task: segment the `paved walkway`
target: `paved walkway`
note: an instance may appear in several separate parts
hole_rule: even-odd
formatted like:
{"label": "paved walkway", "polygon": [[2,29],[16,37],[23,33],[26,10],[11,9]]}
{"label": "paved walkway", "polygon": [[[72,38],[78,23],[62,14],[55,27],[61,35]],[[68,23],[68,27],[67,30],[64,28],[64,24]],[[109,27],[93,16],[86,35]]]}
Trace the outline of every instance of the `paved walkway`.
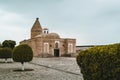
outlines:
{"label": "paved walkway", "polygon": [[34,71],[18,72],[13,71],[13,70],[18,69],[22,68],[21,67],[21,64],[19,63],[1,63],[4,60],[0,60],[0,76],[0,80],[82,80],[82,77],[80,73],[79,67],[77,66],[75,58],[34,58],[32,62],[28,63],[25,63],[25,68],[29,68],[32,69],[30,68],[34,69]]}

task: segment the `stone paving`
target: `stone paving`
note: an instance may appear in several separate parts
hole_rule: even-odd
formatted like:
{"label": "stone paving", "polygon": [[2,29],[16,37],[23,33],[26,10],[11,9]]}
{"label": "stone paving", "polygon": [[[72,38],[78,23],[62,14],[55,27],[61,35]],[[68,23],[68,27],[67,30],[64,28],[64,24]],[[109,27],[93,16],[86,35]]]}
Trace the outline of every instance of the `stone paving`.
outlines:
{"label": "stone paving", "polygon": [[[3,60],[0,59],[0,80],[82,80],[82,74],[81,76],[79,68],[76,63],[75,58],[34,58],[32,62],[28,63],[25,63],[25,68],[30,69],[34,69],[33,71],[19,72],[14,71],[14,70],[19,69],[21,68],[21,64],[19,63],[14,62],[12,63],[3,63]],[[49,68],[41,66],[39,65],[44,65],[49,67]],[[77,74],[73,74],[69,73],[70,72],[75,73]],[[67,73],[63,71],[67,71],[69,72]],[[60,69],[58,70],[55,69]],[[62,71],[59,71],[60,70]]]}

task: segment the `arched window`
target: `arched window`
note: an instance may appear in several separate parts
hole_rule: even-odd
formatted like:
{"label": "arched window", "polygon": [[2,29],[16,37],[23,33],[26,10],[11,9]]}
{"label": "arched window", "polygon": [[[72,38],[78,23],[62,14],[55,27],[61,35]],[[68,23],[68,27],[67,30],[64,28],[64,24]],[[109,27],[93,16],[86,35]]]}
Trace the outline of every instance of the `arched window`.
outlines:
{"label": "arched window", "polygon": [[49,43],[44,43],[44,53],[49,53]]}
{"label": "arched window", "polygon": [[45,34],[49,34],[49,30],[47,29],[43,29],[43,33]]}
{"label": "arched window", "polygon": [[60,42],[59,41],[55,41],[55,48],[59,48],[60,44]]}
{"label": "arched window", "polygon": [[73,53],[73,45],[74,44],[70,43],[68,45],[68,53]]}
{"label": "arched window", "polygon": [[58,43],[56,41],[55,46],[55,48],[58,48]]}

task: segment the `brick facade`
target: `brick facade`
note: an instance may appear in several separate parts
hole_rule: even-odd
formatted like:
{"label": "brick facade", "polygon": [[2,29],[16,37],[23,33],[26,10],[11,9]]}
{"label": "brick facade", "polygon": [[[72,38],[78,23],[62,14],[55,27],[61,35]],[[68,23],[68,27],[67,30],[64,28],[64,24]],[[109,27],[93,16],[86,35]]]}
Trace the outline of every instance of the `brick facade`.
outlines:
{"label": "brick facade", "polygon": [[31,29],[31,37],[30,39],[21,41],[20,44],[27,44],[32,48],[34,56],[41,57],[50,57],[57,56],[55,57],[63,56],[67,55],[74,56],[76,52],[76,39],[64,38],[60,38],[60,36],[56,33],[49,33],[49,32],[48,28],[44,28],[43,30],[40,24],[39,19],[37,18]]}

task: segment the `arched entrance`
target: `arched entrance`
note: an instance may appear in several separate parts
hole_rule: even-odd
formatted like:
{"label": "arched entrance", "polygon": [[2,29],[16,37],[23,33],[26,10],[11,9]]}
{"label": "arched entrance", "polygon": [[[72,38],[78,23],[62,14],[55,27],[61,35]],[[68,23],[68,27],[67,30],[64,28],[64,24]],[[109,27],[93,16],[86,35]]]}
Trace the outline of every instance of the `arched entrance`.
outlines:
{"label": "arched entrance", "polygon": [[60,56],[59,49],[59,43],[55,43],[54,55],[55,57],[59,57]]}
{"label": "arched entrance", "polygon": [[59,49],[54,49],[54,55],[55,57],[59,57]]}

